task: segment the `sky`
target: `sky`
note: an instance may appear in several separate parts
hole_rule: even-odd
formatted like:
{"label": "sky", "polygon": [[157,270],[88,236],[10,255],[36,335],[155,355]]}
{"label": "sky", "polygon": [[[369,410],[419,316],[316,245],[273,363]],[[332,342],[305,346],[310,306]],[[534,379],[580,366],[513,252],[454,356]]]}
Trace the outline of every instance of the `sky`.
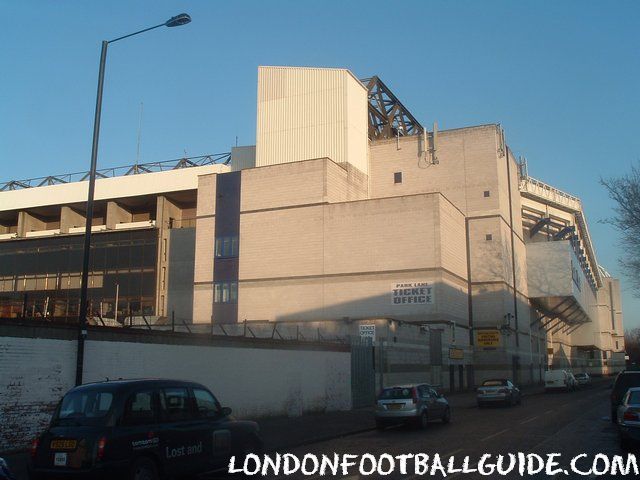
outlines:
{"label": "sky", "polygon": [[[365,0],[226,1],[112,0],[105,2],[70,1],[0,0],[2,19],[0,59],[0,181],[83,171],[89,167],[100,43],[160,23],[182,11],[191,14],[192,24],[175,28],[161,28],[109,45],[98,164],[101,168],[155,161],[230,151],[232,144],[255,144],[257,69],[259,65],[346,67],[361,78],[378,75],[424,126],[437,121],[440,129],[500,122],[512,151],[528,159],[529,174],[581,198],[599,261],[613,276],[621,276],[618,260],[624,255],[617,232],[603,221],[612,215],[612,204],[598,179],[622,175],[640,160],[640,52],[639,44],[640,2],[634,1],[391,1]],[[640,327],[640,303],[622,278],[625,327]]]}

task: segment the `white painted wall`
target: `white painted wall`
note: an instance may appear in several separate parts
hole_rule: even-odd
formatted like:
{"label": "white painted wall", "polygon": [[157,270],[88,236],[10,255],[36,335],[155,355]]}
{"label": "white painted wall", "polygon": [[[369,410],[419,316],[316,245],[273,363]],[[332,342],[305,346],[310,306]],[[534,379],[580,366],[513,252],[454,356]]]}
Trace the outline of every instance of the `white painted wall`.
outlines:
{"label": "white painted wall", "polygon": [[[91,340],[86,342],[85,382],[100,381],[106,378],[141,378],[148,377],[173,378],[200,382],[211,389],[223,405],[231,407],[237,417],[252,418],[277,415],[299,415],[305,412],[329,410],[346,410],[351,408],[350,352],[318,350],[205,346]],[[66,391],[73,387],[75,375],[76,341],[41,338],[0,337],[0,451],[23,448],[46,426],[57,402]]]}

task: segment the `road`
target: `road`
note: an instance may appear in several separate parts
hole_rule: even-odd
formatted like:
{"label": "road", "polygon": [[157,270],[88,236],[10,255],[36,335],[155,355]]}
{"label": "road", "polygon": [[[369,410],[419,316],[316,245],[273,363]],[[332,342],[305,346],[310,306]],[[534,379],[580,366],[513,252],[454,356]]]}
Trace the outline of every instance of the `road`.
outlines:
{"label": "road", "polygon": [[[406,427],[390,428],[383,431],[372,431],[288,449],[279,453],[291,453],[301,458],[306,454],[322,455],[345,454],[361,455],[367,453],[377,456],[384,454],[397,455],[414,453],[439,454],[445,467],[449,456],[455,456],[455,466],[461,466],[464,457],[468,455],[470,459],[469,466],[473,468],[482,455],[487,453],[495,455],[520,452],[544,455],[550,453],[562,453],[561,466],[566,469],[574,456],[584,453],[589,456],[587,462],[577,464],[585,470],[589,469],[594,455],[601,453],[609,456],[625,454],[619,447],[616,430],[609,420],[609,391],[601,381],[596,387],[572,393],[541,394],[524,397],[521,406],[482,408],[468,406],[453,409],[451,423],[447,425],[435,421],[424,431]],[[454,473],[445,478],[462,480],[481,478],[523,478],[513,473],[507,476]],[[383,478],[391,480],[414,480],[419,477],[409,471],[404,475],[397,471]],[[276,478],[318,480],[327,476],[293,474],[287,476],[281,475]],[[13,463],[18,480],[24,480],[26,476],[21,462]],[[343,480],[359,480],[381,478],[376,475],[359,478],[354,470]],[[583,479],[591,477],[560,473],[555,479]],[[241,476],[208,475],[207,479],[222,480]],[[536,475],[535,479],[550,479],[549,475]],[[596,478],[624,478],[619,476],[604,475]],[[427,478],[444,478],[441,474],[436,474]],[[258,475],[250,478],[263,478]]]}
{"label": "road", "polygon": [[[432,423],[426,431],[403,427],[369,432],[289,450],[301,459],[307,452],[319,456],[323,454],[331,455],[335,452],[361,455],[367,453],[377,456],[384,453],[395,455],[422,452],[432,456],[438,452],[445,465],[448,456],[455,456],[457,465],[461,466],[463,457],[469,454],[471,467],[484,453],[502,454],[522,452],[539,454],[562,453],[562,468],[567,467],[574,456],[584,453],[590,456],[587,464],[577,463],[582,470],[591,469],[593,456],[599,452],[611,456],[624,454],[618,445],[616,430],[609,420],[608,390],[601,386],[572,393],[543,394],[525,397],[521,406],[484,408],[470,407],[454,410],[451,424]],[[483,478],[521,478],[517,473],[506,476],[455,473],[445,477],[462,479]],[[410,480],[418,477],[409,470],[405,476],[397,471],[383,478]],[[287,478],[315,480],[321,476],[292,475]],[[560,473],[556,478],[589,478],[581,475]],[[359,476],[351,474],[349,480],[356,480]],[[534,478],[551,478],[547,475],[539,475]],[[622,477],[602,476],[598,478],[620,478]],[[430,478],[445,478],[439,474]],[[375,478],[375,475],[362,478]]]}

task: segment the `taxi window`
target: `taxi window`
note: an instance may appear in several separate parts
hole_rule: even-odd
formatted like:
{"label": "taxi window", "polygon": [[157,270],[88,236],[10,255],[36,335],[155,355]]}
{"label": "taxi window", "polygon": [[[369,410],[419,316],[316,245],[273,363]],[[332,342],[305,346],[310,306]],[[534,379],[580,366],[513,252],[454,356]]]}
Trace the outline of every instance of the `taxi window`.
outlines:
{"label": "taxi window", "polygon": [[124,425],[142,425],[156,423],[156,411],[153,391],[141,391],[131,395],[127,401],[124,418]]}
{"label": "taxi window", "polygon": [[109,391],[89,390],[82,390],[69,393],[65,395],[53,419],[55,425],[73,424],[74,425],[95,425],[102,424],[106,421],[106,417],[111,408],[113,398],[113,394]]}
{"label": "taxi window", "polygon": [[211,393],[206,390],[202,389],[198,389],[194,388],[193,391],[197,408],[200,416],[209,417],[215,417],[219,415],[220,411],[219,405],[217,401]]}
{"label": "taxi window", "polygon": [[192,418],[191,410],[189,404],[189,396],[187,388],[165,388],[161,397],[161,402],[167,421],[180,421]]}

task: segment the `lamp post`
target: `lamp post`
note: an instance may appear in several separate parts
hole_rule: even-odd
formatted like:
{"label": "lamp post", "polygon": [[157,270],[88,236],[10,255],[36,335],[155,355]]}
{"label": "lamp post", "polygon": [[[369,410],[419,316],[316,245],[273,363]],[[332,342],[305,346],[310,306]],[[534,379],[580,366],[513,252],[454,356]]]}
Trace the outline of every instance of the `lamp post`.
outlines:
{"label": "lamp post", "polygon": [[[183,13],[169,19],[164,23],[107,41],[102,41],[98,83],[94,123],[91,162],[89,176],[89,182],[84,242],[79,314],[76,377],[76,385],[81,385],[83,376],[84,350],[87,333],[87,296],[90,255],[91,232],[93,217],[93,208],[100,124],[106,58],[108,44],[164,26],[169,27],[181,26],[190,22],[192,18],[187,14]],[[117,304],[114,309],[117,311]]]}

